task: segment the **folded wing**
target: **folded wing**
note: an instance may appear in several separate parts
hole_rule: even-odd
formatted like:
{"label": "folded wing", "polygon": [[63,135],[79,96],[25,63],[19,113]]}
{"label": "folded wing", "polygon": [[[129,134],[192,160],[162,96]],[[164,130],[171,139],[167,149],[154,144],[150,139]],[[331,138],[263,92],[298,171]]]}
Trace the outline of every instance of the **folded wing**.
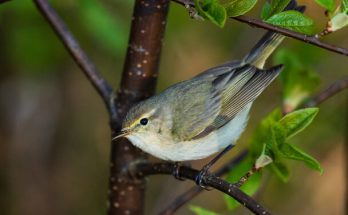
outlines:
{"label": "folded wing", "polygon": [[213,68],[215,71],[208,71],[199,78],[193,79],[189,85],[185,82],[176,86],[180,89],[176,97],[177,100],[173,120],[173,129],[172,127],[173,136],[182,141],[195,139],[206,136],[213,131],[223,126],[231,120],[248,104],[256,99],[261,93],[277,76],[281,70],[283,66],[277,66],[267,70],[262,70],[250,65],[246,65],[238,68],[229,68],[225,66],[218,68]]}

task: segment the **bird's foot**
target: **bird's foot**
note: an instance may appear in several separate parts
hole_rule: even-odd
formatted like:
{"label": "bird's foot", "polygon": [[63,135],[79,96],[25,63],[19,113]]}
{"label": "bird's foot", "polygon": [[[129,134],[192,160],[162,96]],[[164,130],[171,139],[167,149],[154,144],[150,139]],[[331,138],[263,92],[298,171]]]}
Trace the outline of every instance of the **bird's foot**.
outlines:
{"label": "bird's foot", "polygon": [[204,166],[198,174],[195,179],[196,184],[202,188],[209,191],[212,189],[204,185],[204,181],[203,181],[205,177],[209,174],[208,170],[210,169],[211,165],[208,164]]}
{"label": "bird's foot", "polygon": [[180,171],[179,173],[180,167],[180,166],[179,162],[175,162],[174,165],[173,171],[172,173],[175,178],[176,179],[182,181],[186,180],[180,176]]}

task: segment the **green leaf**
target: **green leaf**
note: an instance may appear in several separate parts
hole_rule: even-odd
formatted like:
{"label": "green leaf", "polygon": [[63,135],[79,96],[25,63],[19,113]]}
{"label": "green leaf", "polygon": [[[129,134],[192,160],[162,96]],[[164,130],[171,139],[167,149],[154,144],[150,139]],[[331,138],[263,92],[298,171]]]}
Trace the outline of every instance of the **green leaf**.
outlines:
{"label": "green leaf", "polygon": [[263,148],[261,155],[256,159],[255,166],[255,168],[258,169],[262,168],[268,165],[273,162],[273,159],[269,156],[266,154],[266,143],[265,145],[264,143]]}
{"label": "green leaf", "polygon": [[[289,71],[288,75],[287,86],[284,86],[284,92],[283,96],[284,100],[284,106],[288,108],[287,109],[292,111],[294,109],[299,105],[302,103],[305,98],[308,98],[309,94],[314,91],[319,84],[320,82],[320,78],[317,73],[315,73],[312,69],[308,67],[303,68],[296,71]],[[284,76],[286,75],[285,73]]]}
{"label": "green leaf", "polygon": [[276,175],[280,179],[285,183],[289,180],[290,175],[290,171],[289,169],[284,162],[274,162],[270,165],[272,170]]}
{"label": "green leaf", "polygon": [[282,12],[287,5],[288,5],[291,0],[271,0],[270,10],[269,17],[275,14]]}
{"label": "green leaf", "polygon": [[282,93],[284,105],[287,111],[290,111],[294,109],[312,92],[316,89],[320,82],[319,76],[310,68],[319,56],[315,56],[319,53],[317,52],[308,53],[308,51],[305,52],[301,50],[295,53],[287,49],[281,49],[276,52],[274,59],[276,64],[282,64],[286,65],[284,69],[280,75],[280,80],[282,84]]}
{"label": "green leaf", "polygon": [[286,142],[286,133],[279,122],[275,122],[271,127],[271,135],[270,133],[271,138],[268,140],[266,144],[267,148],[267,154],[271,156],[273,161],[270,165],[271,169],[283,182],[287,182],[289,178],[290,172],[284,161],[282,151],[281,153],[280,149]]}
{"label": "green leaf", "polygon": [[287,133],[282,124],[278,122],[276,122],[272,125],[271,130],[272,139],[277,146],[278,146],[286,142]]}
{"label": "green leaf", "polygon": [[330,12],[333,12],[335,8],[335,0],[316,0],[314,1],[322,7],[326,9]]}
{"label": "green leaf", "polygon": [[118,52],[119,53],[123,52],[127,45],[128,35],[128,29],[124,24],[119,17],[115,17],[115,14],[110,13],[110,11],[99,1],[87,0],[80,1],[80,9],[79,11],[83,21],[82,23],[86,23],[85,26],[88,32],[98,44],[105,49],[112,53]]}
{"label": "green leaf", "polygon": [[270,136],[266,143],[266,154],[271,156],[272,159],[276,162],[278,162],[278,160],[281,155],[279,149],[280,146],[286,142],[286,132],[279,122],[276,122],[272,124],[271,129]]}
{"label": "green leaf", "polygon": [[[250,156],[248,156],[231,170],[228,175],[226,179],[227,181],[231,183],[235,183],[251,169],[253,165],[254,161]],[[241,188],[241,190],[242,190],[249,195],[253,195],[257,190],[261,184],[261,173],[257,172],[249,178],[247,182],[245,182]],[[229,196],[224,194],[224,198],[226,203],[229,210],[233,210],[234,209],[240,205],[241,204]]]}
{"label": "green leaf", "polygon": [[[15,30],[9,29],[7,42],[9,63],[15,67],[17,72],[23,72],[24,74],[33,75],[46,74],[50,72],[59,71],[55,68],[58,62],[62,63],[62,56],[64,56],[64,51],[62,48],[61,44],[58,43],[52,34],[46,26],[40,25],[31,25],[30,19],[24,15],[22,23],[15,23],[19,25]],[[21,59],[19,64],[18,59]],[[0,70],[3,72],[5,70]]]}
{"label": "green leaf", "polygon": [[227,15],[230,17],[234,17],[242,15],[246,13],[252,9],[255,5],[257,2],[257,0],[231,0],[230,2],[224,5],[227,11]]}
{"label": "green leaf", "polygon": [[215,24],[222,28],[224,25],[226,21],[227,17],[226,13],[226,9],[215,0],[195,0],[195,2],[196,8],[200,16],[201,16],[209,20]]}
{"label": "green leaf", "polygon": [[280,150],[282,154],[282,157],[289,159],[295,160],[302,161],[306,164],[311,168],[320,172],[321,174],[323,171],[323,170],[319,162],[314,158],[300,149],[294,146],[287,143],[282,145]]}
{"label": "green leaf", "polygon": [[337,13],[330,21],[329,26],[329,31],[332,32],[336,31],[348,25],[348,16],[347,12]]}
{"label": "green leaf", "polygon": [[271,126],[272,124],[281,119],[281,112],[278,108],[274,110],[262,120],[253,133],[249,141],[250,149],[250,155],[251,155],[253,159],[257,159],[258,155],[259,156],[263,149],[262,148],[262,143],[265,143],[269,138]]}
{"label": "green leaf", "polygon": [[288,138],[293,136],[301,131],[309,125],[317,114],[319,110],[318,108],[307,108],[299,110],[290,113],[285,116],[279,121],[281,125],[284,129]]}
{"label": "green leaf", "polygon": [[198,206],[190,205],[189,207],[191,211],[192,211],[197,215],[219,215],[219,214],[203,208]]}
{"label": "green leaf", "polygon": [[286,11],[275,14],[266,20],[266,22],[271,24],[285,28],[296,31],[301,33],[310,34],[313,32],[314,23],[313,20],[301,13],[297,11],[296,11],[288,10],[290,11]]}
{"label": "green leaf", "polygon": [[262,8],[261,15],[261,19],[264,20],[268,19],[270,17],[271,13],[271,6],[269,2],[267,1],[266,1],[263,6]]}
{"label": "green leaf", "polygon": [[341,12],[343,12],[348,13],[348,0],[342,0],[341,3]]}

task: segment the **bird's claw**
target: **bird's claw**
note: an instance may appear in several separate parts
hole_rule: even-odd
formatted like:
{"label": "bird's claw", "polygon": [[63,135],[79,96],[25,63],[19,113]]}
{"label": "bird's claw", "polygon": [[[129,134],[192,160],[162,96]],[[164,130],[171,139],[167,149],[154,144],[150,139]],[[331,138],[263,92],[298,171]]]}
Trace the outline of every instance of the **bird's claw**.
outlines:
{"label": "bird's claw", "polygon": [[206,165],[208,166],[204,166],[201,170],[197,175],[195,179],[196,184],[202,188],[208,191],[209,191],[212,189],[204,185],[203,179],[208,175],[208,171],[210,167],[211,166]]}
{"label": "bird's claw", "polygon": [[180,164],[177,162],[174,163],[173,173],[172,173],[175,178],[176,179],[182,181],[186,180],[185,179],[181,177],[179,172],[180,168]]}

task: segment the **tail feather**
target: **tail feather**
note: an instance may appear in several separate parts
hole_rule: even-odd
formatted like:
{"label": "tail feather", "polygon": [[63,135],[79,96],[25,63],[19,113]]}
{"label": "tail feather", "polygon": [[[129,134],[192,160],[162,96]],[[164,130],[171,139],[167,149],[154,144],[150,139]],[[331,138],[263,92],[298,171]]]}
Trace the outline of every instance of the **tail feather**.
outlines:
{"label": "tail feather", "polygon": [[[263,68],[265,63],[268,58],[284,39],[286,37],[282,35],[271,31],[268,31],[252,49],[242,60],[242,64],[250,64],[255,66],[259,68]],[[289,5],[283,10],[296,10],[303,13],[306,7],[302,6],[298,6],[295,1],[290,1]]]}
{"label": "tail feather", "polygon": [[255,66],[259,68],[263,68],[265,63],[268,58],[273,52],[281,43],[285,38],[285,36],[270,31],[266,33],[252,49],[244,58],[242,61],[243,64],[250,64]]}

